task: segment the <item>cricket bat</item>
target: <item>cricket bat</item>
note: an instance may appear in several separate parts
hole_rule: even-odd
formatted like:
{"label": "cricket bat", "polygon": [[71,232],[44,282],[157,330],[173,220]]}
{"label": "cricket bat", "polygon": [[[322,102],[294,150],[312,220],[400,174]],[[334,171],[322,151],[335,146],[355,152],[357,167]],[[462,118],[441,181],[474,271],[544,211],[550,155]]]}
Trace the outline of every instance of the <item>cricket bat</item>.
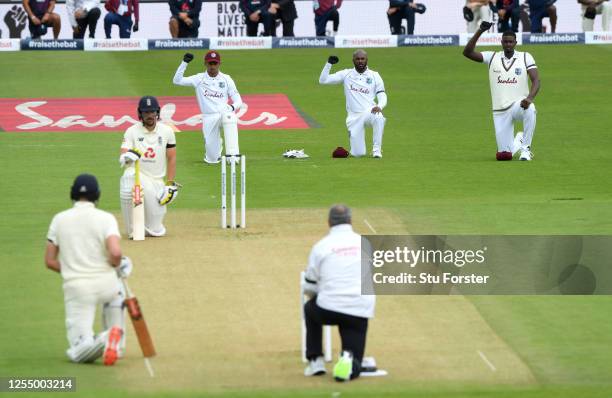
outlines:
{"label": "cricket bat", "polygon": [[144,199],[142,192],[142,187],[140,181],[140,160],[135,160],[135,173],[132,216],[132,237],[134,241],[141,241],[145,239],[145,222]]}
{"label": "cricket bat", "polygon": [[127,296],[125,303],[133,325],[136,335],[144,357],[147,358],[155,356],[156,353],[151,336],[149,332],[137,299],[130,290],[126,278],[121,278],[124,285]]}

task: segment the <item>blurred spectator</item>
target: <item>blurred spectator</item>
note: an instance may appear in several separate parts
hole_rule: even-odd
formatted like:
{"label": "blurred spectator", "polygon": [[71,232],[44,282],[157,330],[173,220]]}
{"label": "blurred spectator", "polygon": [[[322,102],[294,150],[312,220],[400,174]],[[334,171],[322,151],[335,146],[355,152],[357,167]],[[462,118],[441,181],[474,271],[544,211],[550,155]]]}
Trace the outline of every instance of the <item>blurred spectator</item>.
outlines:
{"label": "blurred spectator", "polygon": [[245,22],[247,30],[247,35],[252,37],[257,36],[257,34],[259,23],[263,24],[264,31],[263,36],[270,36],[274,22],[274,15],[270,13],[271,4],[271,0],[240,0],[240,8],[243,12],[245,16]]}
{"label": "blurred spectator", "polygon": [[44,0],[40,1],[36,0],[30,2],[30,0],[23,0],[23,7],[27,14],[29,19],[29,28],[32,39],[37,39],[47,34],[48,27],[53,27],[53,35],[54,39],[57,39],[59,35],[61,27],[61,19],[59,15],[53,12],[55,5],[55,0]]}
{"label": "blurred spectator", "polygon": [[596,15],[602,15],[602,31],[610,31],[612,19],[612,3],[607,0],[578,0],[578,3],[582,4],[582,23],[583,31],[593,31],[595,18]]}
{"label": "blurred spectator", "polygon": [[332,36],[336,36],[339,28],[339,15],[338,10],[341,6],[343,0],[313,0],[313,7],[315,15],[315,24],[316,36],[326,36],[326,26],[328,21],[333,21],[333,31]]}
{"label": "blurred spectator", "polygon": [[[389,8],[387,12],[391,33],[397,35],[405,33],[410,35],[414,34],[415,18],[415,14],[418,13],[423,14],[426,10],[426,6],[420,3],[415,3],[414,0],[389,0]],[[404,18],[407,20],[407,28],[406,32],[402,32],[402,22]]]}
{"label": "blurred spectator", "polygon": [[94,38],[97,22],[101,14],[99,7],[99,0],[66,0],[66,7],[70,23],[73,29],[73,39],[84,39],[86,29],[89,28],[89,38]]}
{"label": "blurred spectator", "polygon": [[480,25],[483,21],[491,22],[493,18],[493,14],[490,5],[490,0],[466,0],[466,4],[464,8],[464,17],[467,22],[467,33],[475,33]]}
{"label": "blurred spectator", "polygon": [[498,23],[498,32],[504,32],[510,30],[514,31],[515,33],[519,31],[520,9],[519,4],[519,0],[497,0],[496,4],[497,12],[499,18]]}
{"label": "blurred spectator", "polygon": [[407,30],[405,33],[410,35],[414,34],[415,18],[415,6],[414,0],[389,0],[389,8],[387,12],[391,33],[393,35],[397,35],[402,34],[402,21],[405,17],[407,21]]}
{"label": "blurred spectator", "polygon": [[287,37],[294,37],[294,20],[297,19],[297,11],[295,5],[294,0],[272,0],[269,10],[269,12],[273,17],[273,24],[271,28],[271,32],[272,36],[276,36],[276,26],[275,21],[280,20],[283,26],[283,32],[282,36]]}
{"label": "blurred spectator", "polygon": [[[112,25],[119,25],[119,38],[130,38],[133,23],[133,31],[137,32],[139,28],[139,5],[138,0],[106,0],[105,7],[108,12],[104,19],[104,24],[105,34],[107,39],[111,39],[111,33]],[[134,24],[130,15],[134,14],[135,19]]]}
{"label": "blurred spectator", "polygon": [[556,33],[557,16],[555,4],[556,0],[525,0],[529,6],[530,26],[530,33],[545,33],[545,30],[542,24],[542,20],[547,17],[549,18],[551,27],[551,32]]}
{"label": "blurred spectator", "polygon": [[202,0],[168,0],[169,7],[172,15],[169,23],[169,27],[172,38],[198,38],[200,22],[199,18],[202,6]]}

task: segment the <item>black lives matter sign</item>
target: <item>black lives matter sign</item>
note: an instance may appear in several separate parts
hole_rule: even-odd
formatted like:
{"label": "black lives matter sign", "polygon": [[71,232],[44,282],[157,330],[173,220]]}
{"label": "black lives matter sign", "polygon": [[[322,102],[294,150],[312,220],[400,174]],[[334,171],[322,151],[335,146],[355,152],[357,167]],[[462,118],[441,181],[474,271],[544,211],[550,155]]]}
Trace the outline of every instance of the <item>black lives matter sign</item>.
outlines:
{"label": "black lives matter sign", "polygon": [[237,2],[221,2],[217,4],[217,36],[222,37],[233,37],[246,36],[246,26],[244,20],[244,14],[240,9]]}

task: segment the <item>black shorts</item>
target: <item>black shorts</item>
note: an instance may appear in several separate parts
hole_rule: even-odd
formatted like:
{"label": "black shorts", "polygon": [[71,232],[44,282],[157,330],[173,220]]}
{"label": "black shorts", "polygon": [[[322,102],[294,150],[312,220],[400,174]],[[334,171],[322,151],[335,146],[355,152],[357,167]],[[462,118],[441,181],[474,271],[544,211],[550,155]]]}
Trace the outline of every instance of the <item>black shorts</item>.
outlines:
{"label": "black shorts", "polygon": [[[48,28],[45,24],[36,25],[32,23],[31,19],[29,19],[29,28],[31,35],[32,39],[34,39],[38,38],[47,34]],[[37,18],[42,19],[44,15],[38,16],[37,14]]]}
{"label": "black shorts", "polygon": [[191,26],[187,26],[183,21],[177,18],[173,17],[170,19],[174,19],[178,21],[179,27],[178,38],[197,38],[199,34],[199,29],[200,23],[199,19],[193,19],[193,22]]}

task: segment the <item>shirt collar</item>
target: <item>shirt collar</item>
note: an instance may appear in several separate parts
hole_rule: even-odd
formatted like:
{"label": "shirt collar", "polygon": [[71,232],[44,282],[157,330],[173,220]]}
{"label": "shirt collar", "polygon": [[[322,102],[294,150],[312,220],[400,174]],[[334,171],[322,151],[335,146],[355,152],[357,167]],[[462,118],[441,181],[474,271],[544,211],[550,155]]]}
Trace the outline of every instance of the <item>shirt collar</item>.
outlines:
{"label": "shirt collar", "polygon": [[349,231],[353,231],[352,226],[351,224],[340,224],[338,225],[332,226],[330,229],[330,233],[345,232]]}
{"label": "shirt collar", "polygon": [[75,201],[73,207],[76,208],[91,208],[95,207],[95,204],[93,202],[85,201]]}

